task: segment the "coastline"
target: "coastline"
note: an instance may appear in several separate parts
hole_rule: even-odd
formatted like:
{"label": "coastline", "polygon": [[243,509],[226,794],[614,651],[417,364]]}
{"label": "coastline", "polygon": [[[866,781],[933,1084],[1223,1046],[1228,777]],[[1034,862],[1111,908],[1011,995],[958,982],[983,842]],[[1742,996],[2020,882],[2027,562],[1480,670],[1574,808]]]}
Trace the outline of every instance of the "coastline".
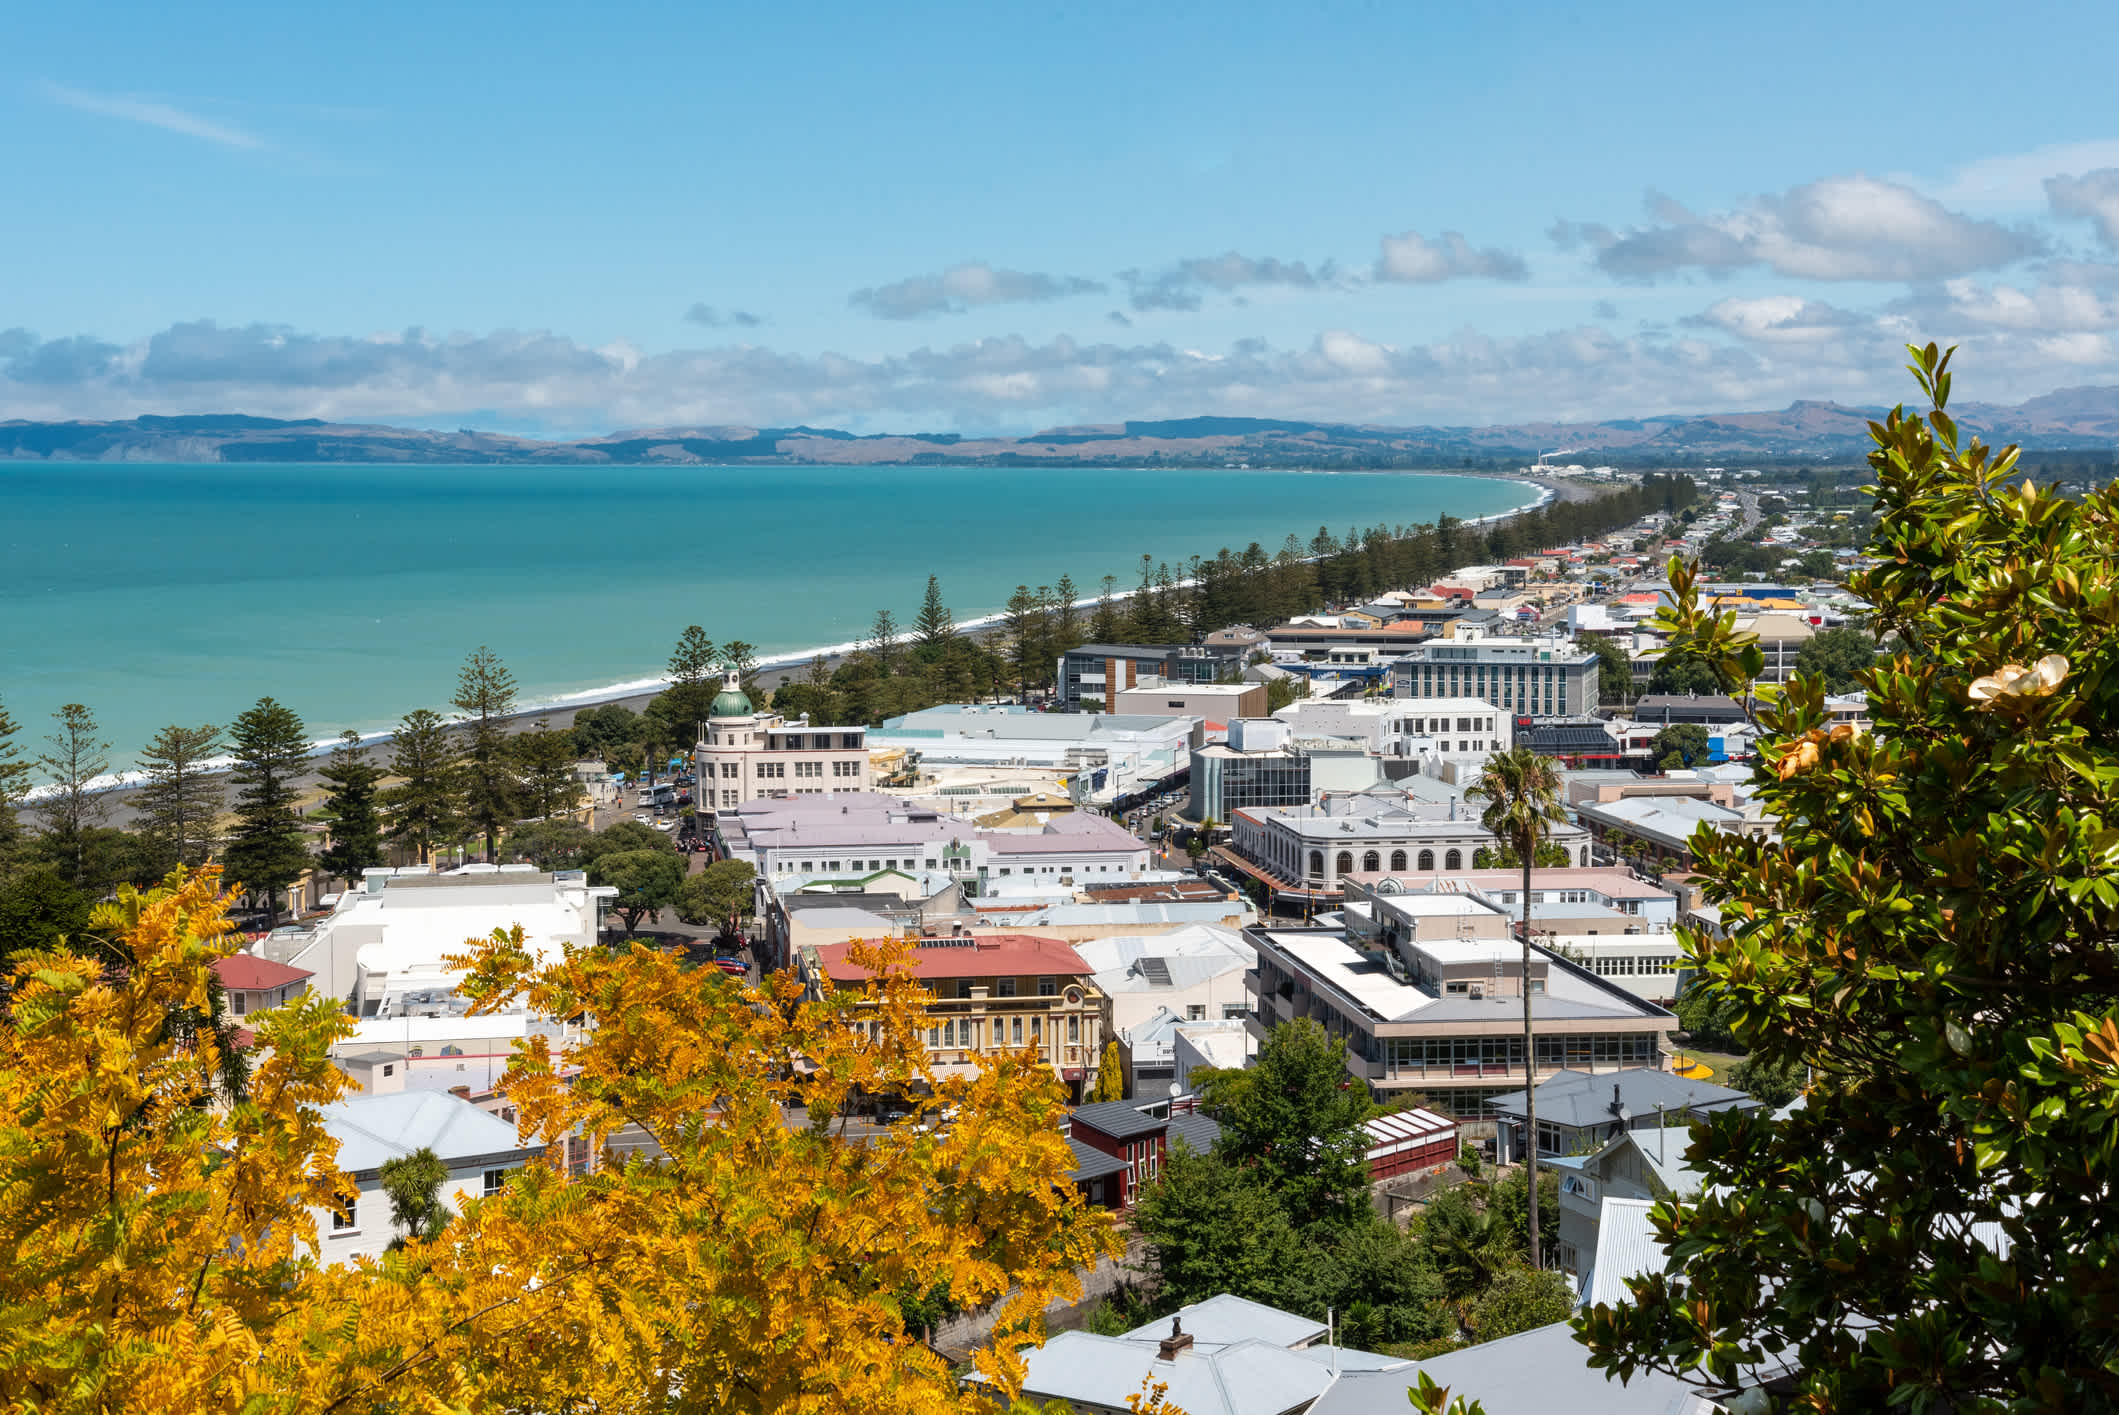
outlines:
{"label": "coastline", "polygon": [[[591,688],[528,698],[503,720],[511,733],[524,731],[553,716],[619,704],[637,712],[670,685],[667,676],[631,678]],[[1443,475],[1514,483],[1536,493],[1531,498],[1503,510],[1463,520],[1465,525],[1486,525],[1534,510],[1558,500],[1592,500],[1595,488],[1523,474],[1432,469],[1423,471],[1313,469],[1310,474],[1326,476],[1396,476]],[[831,671],[859,649],[861,641],[853,640],[780,652],[758,660],[754,673],[760,685],[771,688],[782,687],[821,656]],[[136,769],[97,776],[88,788],[103,801],[118,824],[132,819],[131,800],[145,782],[144,773]],[[319,770],[342,739],[337,736],[311,739],[308,749],[308,766],[295,783],[306,792],[316,789]],[[360,733],[362,753],[371,761],[382,761],[394,741],[394,728],[386,728]],[[1006,620],[1006,612],[990,612],[957,622],[956,631],[975,638],[990,635]],[[226,776],[235,761],[225,754],[201,764],[204,774]],[[29,810],[54,788],[43,786],[32,788],[18,805]],[[1094,595],[1075,600],[1076,609],[1093,608],[1099,600]],[[1128,602],[1138,591],[1125,589],[1112,595],[1116,603]],[[1193,580],[1177,580],[1177,588],[1189,588]]]}

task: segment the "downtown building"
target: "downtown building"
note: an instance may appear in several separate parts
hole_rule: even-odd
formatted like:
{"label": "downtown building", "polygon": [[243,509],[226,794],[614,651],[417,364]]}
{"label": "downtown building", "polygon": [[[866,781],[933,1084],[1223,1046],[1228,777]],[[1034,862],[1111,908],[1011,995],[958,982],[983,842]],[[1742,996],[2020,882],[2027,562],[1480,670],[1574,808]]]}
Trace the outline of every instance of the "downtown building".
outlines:
{"label": "downtown building", "polygon": [[1584,718],[1592,715],[1599,703],[1600,661],[1597,655],[1562,638],[1480,638],[1434,641],[1412,649],[1394,663],[1394,695],[1401,700],[1476,698],[1495,705],[1514,718]]}
{"label": "downtown building", "polygon": [[[1387,944],[1338,930],[1257,926],[1245,932],[1258,954],[1251,1025],[1261,1038],[1278,1024],[1307,1018],[1346,1043],[1348,1073],[1382,1102],[1419,1094],[1429,1107],[1466,1121],[1468,1133],[1493,1122],[1488,1102],[1565,1071],[1599,1074],[1666,1067],[1663,1043],[1677,1024],[1674,1014],[1545,948],[1533,946],[1527,970],[1522,944],[1466,917],[1467,929],[1449,917],[1440,938],[1429,931],[1412,931]],[[1533,1067],[1527,1071],[1522,996],[1531,993]]]}
{"label": "downtown building", "polygon": [[813,727],[805,718],[789,724],[781,714],[756,709],[732,673],[713,702],[695,756],[699,778],[696,798],[703,812],[734,808],[756,800],[866,792],[869,785],[869,759],[865,726]]}

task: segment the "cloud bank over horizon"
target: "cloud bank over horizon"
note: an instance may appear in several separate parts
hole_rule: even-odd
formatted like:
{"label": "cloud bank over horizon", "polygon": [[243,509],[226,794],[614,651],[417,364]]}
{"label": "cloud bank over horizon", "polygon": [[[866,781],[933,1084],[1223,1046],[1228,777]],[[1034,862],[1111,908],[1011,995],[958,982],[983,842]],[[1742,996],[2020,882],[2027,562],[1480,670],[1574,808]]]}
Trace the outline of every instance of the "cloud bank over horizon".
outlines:
{"label": "cloud bank over horizon", "polygon": [[[1907,396],[1900,346],[1909,341],[1959,343],[1966,388],[1982,401],[2015,401],[2060,387],[2119,381],[2119,167],[2044,173],[2035,210],[1954,205],[1907,179],[1837,174],[1704,212],[1651,190],[1639,224],[1562,218],[1531,254],[1433,224],[1345,242],[1373,260],[1224,251],[1071,274],[969,260],[855,290],[843,300],[884,345],[772,347],[783,324],[739,303],[672,300],[687,332],[666,348],[627,334],[594,342],[549,329],[355,333],[277,323],[189,319],[142,332],[0,330],[0,419],[112,419],[144,413],[216,412],[442,425],[461,420],[556,435],[699,423],[834,425],[864,431],[944,430],[1020,434],[1056,424],[1218,414],[1457,426],[1781,408],[1797,398],[1885,404]],[[117,114],[224,144],[236,129],[205,131],[188,115],[144,110]],[[1484,317],[1524,305],[1538,312],[1500,333]],[[916,324],[927,337],[889,344],[889,327]],[[1275,334],[1244,331],[1270,306]]]}

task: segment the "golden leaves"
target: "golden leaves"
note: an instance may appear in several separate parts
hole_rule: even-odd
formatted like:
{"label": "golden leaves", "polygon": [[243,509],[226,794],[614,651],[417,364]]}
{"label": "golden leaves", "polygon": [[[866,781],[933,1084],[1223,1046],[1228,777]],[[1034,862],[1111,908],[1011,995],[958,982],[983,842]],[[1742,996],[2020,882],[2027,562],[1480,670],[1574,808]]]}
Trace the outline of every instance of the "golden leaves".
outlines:
{"label": "golden leaves", "polygon": [[[521,1128],[552,1147],[494,1198],[470,1201],[442,1239],[352,1267],[320,1267],[310,1213],[344,1185],[317,1109],[347,1088],[328,1051],[350,1024],[321,996],[248,1019],[271,1044],[246,1102],[214,1104],[210,1047],[170,1042],[167,1009],[204,995],[204,971],[227,944],[224,906],[210,872],[122,902],[115,920],[139,963],[112,981],[81,959],[53,953],[22,961],[10,1021],[0,1029],[0,1235],[0,1312],[0,1403],[147,1413],[397,1408],[430,1410],[631,1408],[680,1400],[704,1409],[969,1412],[990,1406],[904,1329],[898,1297],[946,1287],[966,1307],[999,1302],[1004,1340],[980,1365],[1011,1391],[1048,1302],[1079,1295],[1076,1270],[1117,1249],[1107,1218],[1075,1201],[1057,1080],[1014,1054],[989,1057],[976,1075],[933,1082],[920,1029],[925,996],[902,968],[903,944],[878,945],[872,998],[805,999],[788,980],[750,989],[652,950],[577,950],[539,967],[518,929],[470,945],[471,986],[483,1011],[520,1003],[571,1022],[564,1043],[533,1036],[514,1059],[506,1085]],[[867,1139],[789,1121],[806,1105],[827,1116],[857,1090],[955,1108],[946,1134],[901,1126]],[[574,1174],[563,1161],[570,1135],[601,1141],[623,1128],[652,1139],[660,1156]]]}
{"label": "golden leaves", "polygon": [[1783,752],[1777,763],[1777,773],[1780,780],[1786,781],[1819,765],[1827,747],[1851,742],[1857,732],[1851,725],[1842,724],[1829,729],[1812,729],[1799,738]]}

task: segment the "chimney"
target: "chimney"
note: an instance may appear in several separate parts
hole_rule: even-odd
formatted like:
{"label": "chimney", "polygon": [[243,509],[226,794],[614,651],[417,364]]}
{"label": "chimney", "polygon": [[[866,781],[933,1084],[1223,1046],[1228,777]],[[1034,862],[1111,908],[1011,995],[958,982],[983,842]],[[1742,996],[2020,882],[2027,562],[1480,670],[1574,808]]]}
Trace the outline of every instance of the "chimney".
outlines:
{"label": "chimney", "polygon": [[448,1093],[460,1099],[468,1101],[470,1096],[470,1089],[468,1085],[459,1085],[450,1088]]}
{"label": "chimney", "polygon": [[1162,1361],[1174,1361],[1178,1353],[1191,1347],[1193,1343],[1193,1336],[1182,1332],[1180,1319],[1173,1316],[1171,1334],[1160,1342],[1158,1352],[1158,1359]]}

